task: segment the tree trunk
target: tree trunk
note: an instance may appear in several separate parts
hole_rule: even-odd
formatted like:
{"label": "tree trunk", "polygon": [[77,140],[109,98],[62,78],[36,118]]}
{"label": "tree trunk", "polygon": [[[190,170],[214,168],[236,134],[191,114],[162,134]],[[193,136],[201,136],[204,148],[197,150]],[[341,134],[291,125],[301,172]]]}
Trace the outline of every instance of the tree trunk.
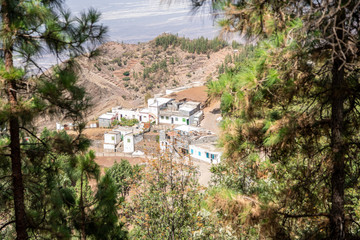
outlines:
{"label": "tree trunk", "polygon": [[[8,80],[7,82],[6,89],[11,112],[9,120],[10,138],[11,161],[12,167],[12,175],[13,191],[15,214],[15,220],[17,236],[16,239],[21,240],[28,239],[27,228],[27,222],[25,210],[24,197],[24,188],[21,167],[21,162],[19,130],[19,121],[16,115],[17,101],[17,88],[15,80]],[[13,68],[13,59],[11,37],[12,33],[10,20],[9,17],[9,7],[8,2],[4,0],[1,5],[1,13],[3,25],[3,29],[7,44],[4,44],[5,65],[6,71],[10,72]]]}
{"label": "tree trunk", "polygon": [[333,66],[332,73],[332,104],[331,127],[331,150],[332,154],[331,159],[332,166],[331,185],[332,194],[331,197],[330,226],[331,239],[336,240],[345,239],[345,225],[344,202],[345,165],[345,155],[343,133],[344,115],[344,102],[345,94],[343,90],[345,86],[344,77],[344,68],[340,66],[342,63],[340,59],[336,59]]}
{"label": "tree trunk", "polygon": [[85,223],[86,219],[85,212],[84,202],[83,195],[83,171],[81,174],[81,178],[80,195],[80,200],[81,218],[81,240],[86,240],[86,232]]}

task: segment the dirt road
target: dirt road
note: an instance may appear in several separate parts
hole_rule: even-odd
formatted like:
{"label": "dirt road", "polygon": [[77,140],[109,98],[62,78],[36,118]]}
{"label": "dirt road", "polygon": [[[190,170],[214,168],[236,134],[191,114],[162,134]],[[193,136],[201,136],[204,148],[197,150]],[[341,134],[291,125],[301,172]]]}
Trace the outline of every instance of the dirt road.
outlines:
{"label": "dirt road", "polygon": [[201,122],[200,126],[213,132],[218,135],[220,132],[220,131],[217,120],[220,116],[221,117],[220,105],[220,101],[215,101],[217,102],[212,102],[208,107],[204,108],[204,118]]}

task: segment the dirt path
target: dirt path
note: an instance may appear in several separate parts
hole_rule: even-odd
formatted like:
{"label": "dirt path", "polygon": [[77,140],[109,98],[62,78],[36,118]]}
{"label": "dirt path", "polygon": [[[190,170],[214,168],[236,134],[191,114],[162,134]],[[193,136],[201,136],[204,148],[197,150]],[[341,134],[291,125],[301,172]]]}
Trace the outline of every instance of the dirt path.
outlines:
{"label": "dirt path", "polygon": [[217,102],[212,102],[208,107],[204,108],[204,118],[201,122],[200,126],[213,132],[218,135],[220,133],[220,129],[218,125],[217,119],[220,117],[221,117],[220,105],[220,101],[215,101]]}

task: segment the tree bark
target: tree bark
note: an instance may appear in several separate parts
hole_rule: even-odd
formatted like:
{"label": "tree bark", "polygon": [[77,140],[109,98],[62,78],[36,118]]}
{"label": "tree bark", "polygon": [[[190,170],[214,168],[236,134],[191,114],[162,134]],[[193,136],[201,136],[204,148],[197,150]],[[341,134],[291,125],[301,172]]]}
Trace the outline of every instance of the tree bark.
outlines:
{"label": "tree bark", "polygon": [[81,174],[81,178],[80,195],[80,200],[81,218],[81,240],[86,240],[86,231],[85,224],[86,220],[85,209],[84,203],[83,190],[83,171]]}
{"label": "tree bark", "polygon": [[342,61],[337,58],[334,62],[332,72],[332,104],[331,127],[331,149],[332,153],[331,160],[332,165],[331,186],[332,193],[331,197],[330,224],[330,233],[331,239],[336,240],[345,239],[345,225],[344,202],[345,165],[345,155],[343,134],[344,114],[344,105],[345,93],[343,90],[345,86],[344,75],[344,68],[341,67]]}
{"label": "tree bark", "polygon": [[[15,80],[7,80],[6,90],[11,111],[9,119],[10,141],[12,172],[13,193],[15,213],[15,220],[17,236],[17,240],[23,240],[28,239],[27,228],[27,220],[25,211],[24,196],[24,189],[22,172],[21,167],[20,137],[19,121],[16,115],[17,101],[17,88]],[[4,34],[7,42],[4,46],[5,68],[9,73],[13,68],[13,53],[11,39],[11,24],[9,16],[9,7],[8,2],[4,0],[1,5],[1,12]]]}

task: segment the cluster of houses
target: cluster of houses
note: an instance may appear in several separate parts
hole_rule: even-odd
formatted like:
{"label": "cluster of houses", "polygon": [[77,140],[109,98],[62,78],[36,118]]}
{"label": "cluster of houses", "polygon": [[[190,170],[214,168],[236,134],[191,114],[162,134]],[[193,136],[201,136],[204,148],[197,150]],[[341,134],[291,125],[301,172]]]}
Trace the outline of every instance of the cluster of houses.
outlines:
{"label": "cluster of houses", "polygon": [[160,144],[160,148],[162,152],[168,152],[180,157],[185,156],[189,156],[193,158],[211,163],[219,163],[222,153],[221,149],[218,148],[216,143],[217,139],[216,135],[210,131],[202,128],[184,125],[176,127],[171,131],[160,131],[160,136],[159,140]]}
{"label": "cluster of houses", "polygon": [[111,112],[103,114],[98,118],[99,122],[99,127],[110,127],[112,122],[115,120],[121,121],[122,118],[129,119],[135,119],[139,121],[144,123],[149,122],[157,124],[164,124],[185,125],[198,126],[203,118],[203,113],[200,109],[200,102],[182,101],[178,102],[171,98],[160,98],[152,98],[148,99],[148,104],[147,108],[139,109],[125,109],[118,107],[112,108]]}
{"label": "cluster of houses", "polygon": [[[198,127],[204,116],[199,102],[187,101],[177,101],[171,98],[158,97],[148,99],[147,104],[147,108],[139,109],[125,109],[119,106],[111,109],[111,111],[101,115],[98,119],[98,123],[91,122],[88,127],[103,127],[110,128],[115,120],[122,121],[124,118],[129,120],[135,119],[139,122],[132,127],[120,126],[116,127],[104,133],[104,145],[103,143],[104,152],[115,152],[134,153],[136,149],[136,144],[144,140],[144,133],[150,131],[151,124],[170,125],[172,130],[160,130],[159,141],[160,151],[172,153],[179,157],[189,156],[193,158],[211,163],[219,163],[221,156],[221,150],[216,146],[217,136],[209,130]],[[71,126],[57,124],[57,130],[66,129]]]}
{"label": "cluster of houses", "polygon": [[115,128],[108,132],[104,132],[104,152],[116,152],[133,153],[135,150],[135,144],[143,140],[143,133],[150,131],[150,123],[141,123],[131,127],[122,127],[120,126]]}

